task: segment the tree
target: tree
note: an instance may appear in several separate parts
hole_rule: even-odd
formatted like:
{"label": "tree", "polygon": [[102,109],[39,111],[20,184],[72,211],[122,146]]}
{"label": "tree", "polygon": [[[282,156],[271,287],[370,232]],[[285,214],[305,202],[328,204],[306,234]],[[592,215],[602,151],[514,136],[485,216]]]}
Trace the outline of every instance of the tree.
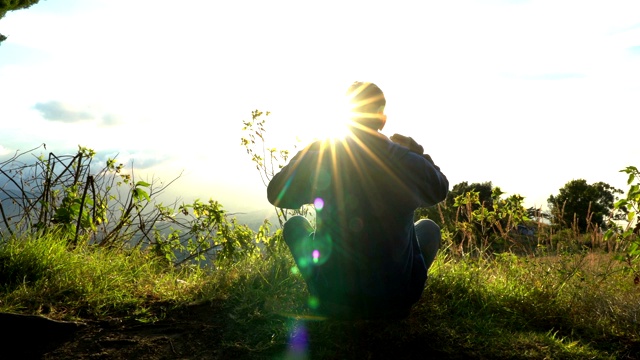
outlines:
{"label": "tree", "polygon": [[415,214],[416,220],[424,217],[431,219],[437,223],[442,227],[447,223],[453,223],[456,215],[455,199],[459,196],[474,191],[479,193],[479,204],[474,204],[472,209],[476,210],[482,204],[489,209],[492,208],[493,203],[492,194],[493,186],[491,181],[480,183],[474,183],[470,184],[465,181],[452,186],[454,187],[449,192],[444,202],[432,207],[417,209]]}
{"label": "tree", "polygon": [[555,224],[564,227],[576,226],[582,234],[595,226],[602,228],[606,228],[606,220],[618,216],[613,214],[614,204],[617,199],[616,194],[622,194],[622,190],[615,188],[604,182],[599,182],[589,185],[585,179],[578,179],[567,182],[556,196],[550,195],[548,201]]}
{"label": "tree", "polygon": [[480,249],[492,248],[497,251],[501,251],[516,244],[513,237],[517,232],[518,226],[529,221],[528,212],[522,205],[524,198],[517,194],[503,198],[504,193],[499,187],[495,187],[490,182],[476,183],[461,182],[452,188],[444,201],[432,207],[418,209],[415,214],[416,218],[430,218],[440,226],[443,234],[443,240],[452,242],[454,250],[463,253]]}
{"label": "tree", "polygon": [[[39,2],[39,0],[0,0],[0,19],[2,19],[8,11],[11,11],[20,9],[27,8]],[[6,39],[6,36],[0,34],[0,43]]]}
{"label": "tree", "polygon": [[480,183],[475,183],[469,184],[466,180],[453,186],[447,195],[444,201],[434,206],[417,209],[414,214],[415,220],[423,218],[429,218],[438,224],[441,229],[445,229],[451,233],[457,233],[456,227],[460,220],[460,205],[456,203],[456,199],[463,197],[470,193],[477,193],[477,196],[473,194],[474,200],[468,202],[469,206],[469,211],[474,211],[482,207],[489,209],[493,209],[493,197],[492,199],[493,186],[491,181]]}

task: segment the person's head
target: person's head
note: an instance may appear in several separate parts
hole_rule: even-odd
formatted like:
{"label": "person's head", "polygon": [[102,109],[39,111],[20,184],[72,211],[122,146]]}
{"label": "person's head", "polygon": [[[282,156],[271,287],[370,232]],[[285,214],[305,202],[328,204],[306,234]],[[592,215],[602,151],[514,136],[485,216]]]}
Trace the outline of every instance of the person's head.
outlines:
{"label": "person's head", "polygon": [[384,126],[386,122],[386,115],[384,115],[384,110],[386,103],[384,95],[380,88],[374,84],[369,82],[360,82],[356,81],[347,89],[347,94],[353,107],[352,111],[354,114],[352,121],[358,124],[365,126],[374,130],[381,130]]}

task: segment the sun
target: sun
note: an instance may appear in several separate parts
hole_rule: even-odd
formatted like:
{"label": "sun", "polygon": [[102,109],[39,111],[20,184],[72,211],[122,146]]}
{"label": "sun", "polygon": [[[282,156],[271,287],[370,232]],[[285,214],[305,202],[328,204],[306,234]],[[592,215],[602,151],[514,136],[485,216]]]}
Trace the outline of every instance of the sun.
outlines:
{"label": "sun", "polygon": [[272,112],[267,137],[275,142],[276,146],[282,147],[295,142],[297,149],[318,140],[342,140],[350,134],[353,119],[355,115],[353,111],[354,105],[342,87],[338,87],[334,84],[330,85],[312,87],[279,101],[279,107]]}
{"label": "sun", "polygon": [[308,125],[304,130],[301,136],[310,140],[337,139],[342,139],[347,136],[350,132],[349,128],[353,117],[353,104],[351,104],[348,97],[344,95],[323,103],[320,109],[314,114],[310,116]]}

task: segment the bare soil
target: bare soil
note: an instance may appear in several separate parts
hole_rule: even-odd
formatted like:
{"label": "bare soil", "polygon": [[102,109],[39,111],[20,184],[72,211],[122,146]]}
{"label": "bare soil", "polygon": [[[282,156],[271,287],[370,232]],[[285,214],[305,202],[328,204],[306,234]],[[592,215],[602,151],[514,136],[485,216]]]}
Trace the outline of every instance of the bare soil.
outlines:
{"label": "bare soil", "polygon": [[[13,356],[0,358],[30,359],[210,359],[255,358],[252,354],[233,353],[233,348],[221,345],[224,328],[224,316],[222,307],[211,303],[204,303],[190,306],[170,312],[163,320],[151,323],[144,323],[134,320],[115,319],[99,321],[84,321],[79,323],[57,322],[33,321],[36,316],[19,320],[22,324],[14,324],[20,330],[13,335],[2,348]],[[2,327],[6,329],[7,323],[3,321]]]}
{"label": "bare soil", "polygon": [[239,327],[222,301],[194,304],[166,312],[161,321],[145,323],[132,319],[89,320],[78,322],[66,322],[54,321],[38,316],[17,316],[0,313],[0,323],[3,333],[0,337],[0,358],[5,359],[176,359],[344,359],[412,359],[416,358],[441,359],[451,359],[484,358],[463,353],[452,356],[449,350],[447,355],[438,348],[439,341],[426,334],[417,334],[410,331],[400,337],[397,332],[407,326],[414,328],[419,319],[411,318],[397,322],[325,322],[311,321],[297,331],[293,325],[291,333],[299,332],[303,340],[309,340],[303,349],[291,334],[264,340],[265,346],[251,346],[243,343],[241,331],[250,333],[257,323],[250,321],[246,327]]}
{"label": "bare soil", "polygon": [[[336,334],[328,339],[310,344],[305,351],[301,351],[296,342],[285,339],[270,341],[268,346],[249,348],[239,340],[234,340],[238,329],[223,302],[207,302],[169,311],[162,320],[151,323],[116,318],[101,321],[89,320],[76,323],[52,321],[41,317],[32,316],[3,318],[0,313],[0,327],[5,335],[0,335],[0,358],[5,359],[201,359],[309,359],[317,358],[342,359],[408,359],[416,357],[434,359],[461,359],[470,357],[461,355],[452,357],[432,348],[436,342],[421,336],[412,336],[397,343],[386,343],[374,335],[389,325],[382,323],[359,324],[349,323],[337,323],[329,326]],[[313,337],[313,327],[328,326],[309,323],[307,338]],[[9,337],[6,328],[14,329]],[[245,330],[251,333],[251,325]]]}

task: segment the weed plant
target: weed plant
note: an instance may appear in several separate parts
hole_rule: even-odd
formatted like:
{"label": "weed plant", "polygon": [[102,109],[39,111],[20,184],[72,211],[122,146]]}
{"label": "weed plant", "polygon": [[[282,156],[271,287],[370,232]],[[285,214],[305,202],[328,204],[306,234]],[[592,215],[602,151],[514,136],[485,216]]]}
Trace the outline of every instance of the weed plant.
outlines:
{"label": "weed plant", "polygon": [[183,302],[196,298],[203,285],[205,271],[198,267],[187,266],[179,268],[167,266],[165,258],[155,257],[138,249],[120,250],[84,245],[72,248],[53,232],[40,237],[31,235],[21,238],[12,238],[0,243],[0,310],[5,311],[42,314],[55,318],[95,318],[115,316],[131,316],[144,321],[153,320],[162,314],[151,314],[147,308],[153,304]]}

